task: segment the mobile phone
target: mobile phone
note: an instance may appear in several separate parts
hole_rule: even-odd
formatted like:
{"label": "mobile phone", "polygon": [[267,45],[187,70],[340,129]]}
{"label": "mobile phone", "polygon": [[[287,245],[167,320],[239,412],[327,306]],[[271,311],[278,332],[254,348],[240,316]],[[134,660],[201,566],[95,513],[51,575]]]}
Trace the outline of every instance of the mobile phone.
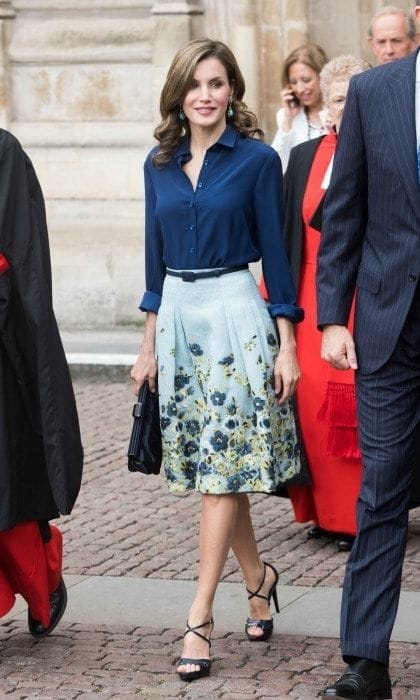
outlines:
{"label": "mobile phone", "polygon": [[300,103],[295,93],[293,91],[291,97],[289,101],[291,107],[298,107]]}

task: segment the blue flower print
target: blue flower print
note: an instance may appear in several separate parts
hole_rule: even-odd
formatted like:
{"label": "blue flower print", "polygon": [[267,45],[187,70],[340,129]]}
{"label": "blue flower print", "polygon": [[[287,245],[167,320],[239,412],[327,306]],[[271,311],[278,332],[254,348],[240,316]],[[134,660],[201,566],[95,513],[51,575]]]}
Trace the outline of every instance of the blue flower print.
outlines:
{"label": "blue flower print", "polygon": [[181,389],[188,384],[189,384],[190,380],[190,376],[187,375],[180,372],[180,373],[176,374],[174,378],[174,382],[175,388],[177,390]]}
{"label": "blue flower print", "polygon": [[227,478],[227,487],[230,492],[237,492],[240,490],[242,479],[239,475],[235,475]]}
{"label": "blue flower print", "polygon": [[183,450],[185,456],[189,456],[193,454],[198,451],[198,447],[196,443],[192,441],[189,441],[185,443]]}
{"label": "blue flower print", "polygon": [[214,406],[219,406],[223,405],[226,399],[226,394],[218,391],[217,391],[210,395],[210,397],[212,402]]}
{"label": "blue flower print", "polygon": [[200,424],[198,420],[194,419],[190,419],[185,421],[185,428],[188,433],[193,436],[198,434],[200,430]]}
{"label": "blue flower print", "polygon": [[195,478],[196,470],[196,465],[195,461],[187,460],[184,465],[185,475],[188,480],[192,480]]}
{"label": "blue flower print", "polygon": [[265,405],[265,400],[259,397],[255,397],[254,400],[254,406],[256,411],[262,411]]}
{"label": "blue flower print", "polygon": [[228,436],[221,431],[215,431],[211,439],[210,438],[210,443],[215,451],[219,452],[226,449],[228,444]]}
{"label": "blue flower print", "polygon": [[169,402],[167,406],[167,412],[168,416],[176,416],[177,414],[177,407],[175,402]]}
{"label": "blue flower print", "polygon": [[201,356],[203,355],[203,351],[201,347],[198,343],[193,343],[188,346],[192,355],[197,356]]}
{"label": "blue flower print", "polygon": [[[195,325],[182,329],[182,337],[167,338],[159,344],[159,363],[161,367],[160,396],[163,462],[171,493],[179,493],[195,489],[202,493],[246,493],[255,491],[266,493],[274,490],[278,484],[290,481],[299,471],[299,458],[293,416],[289,405],[279,406],[273,396],[273,368],[277,346],[277,338],[274,326],[267,316],[264,334],[258,333],[254,326],[242,325],[242,319],[235,319],[238,334],[231,338],[221,334],[223,349],[218,354],[204,325],[198,331]],[[182,346],[182,352],[174,351],[177,340]]]}
{"label": "blue flower print", "polygon": [[231,354],[230,354],[222,359],[222,360],[218,362],[219,365],[228,366],[234,363],[234,357],[232,352]]}
{"label": "blue flower print", "polygon": [[213,470],[213,466],[212,465],[202,461],[199,461],[197,468],[201,475],[208,475],[212,474]]}
{"label": "blue flower print", "polygon": [[161,429],[161,430],[165,430],[171,423],[171,419],[167,417],[161,417],[160,421]]}
{"label": "blue flower print", "polygon": [[227,428],[230,430],[232,430],[236,428],[238,423],[237,422],[236,420],[232,419],[228,419],[225,423],[226,428]]}

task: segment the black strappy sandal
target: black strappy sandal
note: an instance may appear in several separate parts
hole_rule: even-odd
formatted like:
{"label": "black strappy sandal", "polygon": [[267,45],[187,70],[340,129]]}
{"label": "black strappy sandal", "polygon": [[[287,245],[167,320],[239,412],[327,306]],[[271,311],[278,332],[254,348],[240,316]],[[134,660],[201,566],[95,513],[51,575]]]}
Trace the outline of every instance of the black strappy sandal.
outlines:
{"label": "black strappy sandal", "polygon": [[[257,597],[266,600],[270,607],[271,598],[273,598],[276,611],[278,614],[280,612],[277,595],[277,589],[276,589],[279,578],[278,572],[276,570],[271,564],[264,562],[264,575],[261,583],[257,591],[253,592],[246,588],[248,595],[248,600],[254,597]],[[273,619],[266,620],[247,618],[245,625],[245,630],[248,640],[252,642],[256,642],[265,641],[270,638],[273,632]],[[259,593],[264,584],[266,575],[266,568],[268,565],[275,575],[275,580],[267,596],[265,596]],[[249,634],[248,630],[252,627],[262,629],[262,634],[257,636]]]}
{"label": "black strappy sandal", "polygon": [[[197,659],[182,657],[176,663],[177,666],[189,664],[193,665],[197,665],[200,667],[198,671],[184,672],[178,672],[181,680],[189,682],[201,678],[209,676],[211,665],[211,659]],[[186,625],[187,628],[183,636],[191,632],[208,643],[210,649],[211,645],[210,636],[214,626],[214,621],[212,617],[208,621],[199,625],[192,627],[189,624],[188,619]],[[206,625],[211,625],[210,633],[208,638],[196,631],[199,629],[208,626]]]}

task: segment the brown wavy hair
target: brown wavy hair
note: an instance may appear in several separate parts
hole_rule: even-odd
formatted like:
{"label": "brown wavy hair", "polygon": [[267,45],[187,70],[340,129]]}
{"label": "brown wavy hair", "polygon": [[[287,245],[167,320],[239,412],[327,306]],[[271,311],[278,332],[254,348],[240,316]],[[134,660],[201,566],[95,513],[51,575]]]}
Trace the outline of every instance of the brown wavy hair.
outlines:
{"label": "brown wavy hair", "polygon": [[233,53],[223,42],[206,38],[190,41],[182,48],[176,54],[169,69],[160,97],[160,111],[162,120],[153,133],[159,144],[159,149],[152,159],[155,166],[161,167],[169,162],[181,139],[185,134],[190,135],[189,119],[179,120],[179,112],[192,81],[197,64],[204,59],[211,57],[217,58],[225,67],[232,93],[232,101],[233,117],[226,116],[227,121],[242,135],[255,137],[263,139],[264,135],[258,124],[256,116],[250,111],[242,100],[245,90],[244,79]]}

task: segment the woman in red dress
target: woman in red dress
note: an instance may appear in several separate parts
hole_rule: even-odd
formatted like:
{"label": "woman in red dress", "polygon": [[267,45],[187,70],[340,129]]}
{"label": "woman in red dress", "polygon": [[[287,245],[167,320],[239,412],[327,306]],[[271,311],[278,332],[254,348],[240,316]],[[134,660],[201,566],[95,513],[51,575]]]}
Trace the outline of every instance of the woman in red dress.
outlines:
{"label": "woman in red dress", "polygon": [[340,56],[326,64],[320,74],[322,92],[327,110],[330,134],[298,145],[292,150],[284,183],[285,191],[285,229],[286,245],[298,292],[298,305],[305,308],[305,319],[296,330],[298,358],[301,369],[301,378],[296,394],[297,409],[302,438],[311,475],[311,485],[288,487],[297,522],[313,522],[315,526],[310,532],[313,537],[324,533],[337,534],[339,549],[350,549],[352,536],[356,533],[356,501],[360,487],[361,463],[357,439],[354,381],[354,371],[344,372],[333,369],[320,359],[321,333],[317,330],[316,313],[316,263],[320,236],[322,205],[329,180],[339,127],[351,76],[371,67],[366,61],[350,56]]}

